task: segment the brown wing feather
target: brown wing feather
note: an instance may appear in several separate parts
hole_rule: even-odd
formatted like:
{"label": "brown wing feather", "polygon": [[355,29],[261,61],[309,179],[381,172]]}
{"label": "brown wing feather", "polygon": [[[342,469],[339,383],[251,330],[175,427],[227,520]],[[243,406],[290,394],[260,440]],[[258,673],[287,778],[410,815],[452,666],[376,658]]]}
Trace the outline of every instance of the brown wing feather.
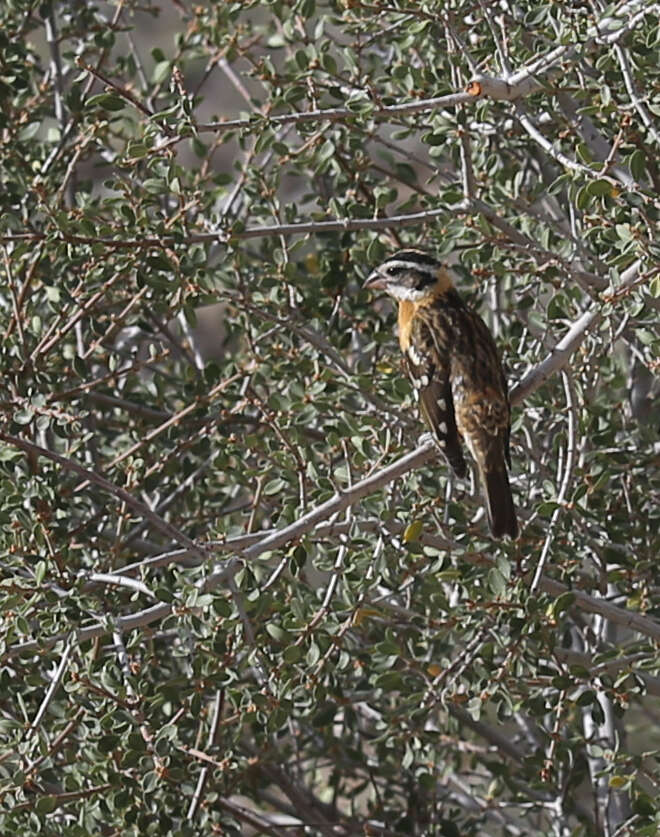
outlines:
{"label": "brown wing feather", "polygon": [[457,331],[456,348],[452,356],[450,379],[458,429],[476,463],[482,487],[486,496],[488,516],[492,533],[497,537],[507,534],[513,538],[517,537],[518,529],[506,464],[509,459],[510,410],[506,385],[495,343],[486,325],[475,312],[465,309],[460,316],[460,327]]}
{"label": "brown wing feather", "polygon": [[491,531],[497,538],[506,534],[515,539],[518,527],[508,478],[510,415],[507,387],[494,340],[483,320],[473,311],[467,308],[456,291],[445,284],[434,288],[435,292],[415,301],[399,297],[399,340],[420,406],[422,416],[436,437],[453,469],[461,477],[466,469],[460,441],[465,442],[475,461],[484,493]]}
{"label": "brown wing feather", "polygon": [[461,478],[466,475],[466,466],[461,447],[455,416],[449,375],[450,366],[448,353],[439,351],[431,331],[421,317],[414,321],[405,353],[406,365],[416,394],[418,398],[422,416],[438,442],[454,472]]}

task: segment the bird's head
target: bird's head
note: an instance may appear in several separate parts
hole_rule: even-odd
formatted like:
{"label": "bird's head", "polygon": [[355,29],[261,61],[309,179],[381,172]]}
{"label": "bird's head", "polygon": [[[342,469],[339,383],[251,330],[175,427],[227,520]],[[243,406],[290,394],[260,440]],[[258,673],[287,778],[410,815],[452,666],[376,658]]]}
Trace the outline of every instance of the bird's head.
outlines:
{"label": "bird's head", "polygon": [[397,300],[418,303],[423,303],[453,288],[453,283],[445,266],[432,256],[420,250],[409,249],[400,251],[392,255],[373,271],[366,280],[364,288],[382,290]]}

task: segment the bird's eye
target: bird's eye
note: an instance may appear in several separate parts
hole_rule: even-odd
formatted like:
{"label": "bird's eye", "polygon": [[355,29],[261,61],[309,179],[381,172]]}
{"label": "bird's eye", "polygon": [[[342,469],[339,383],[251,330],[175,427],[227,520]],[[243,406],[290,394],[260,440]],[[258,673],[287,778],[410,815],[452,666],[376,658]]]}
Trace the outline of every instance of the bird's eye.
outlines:
{"label": "bird's eye", "polygon": [[401,266],[393,266],[386,267],[386,271],[388,276],[394,278],[403,274],[406,273],[406,268]]}

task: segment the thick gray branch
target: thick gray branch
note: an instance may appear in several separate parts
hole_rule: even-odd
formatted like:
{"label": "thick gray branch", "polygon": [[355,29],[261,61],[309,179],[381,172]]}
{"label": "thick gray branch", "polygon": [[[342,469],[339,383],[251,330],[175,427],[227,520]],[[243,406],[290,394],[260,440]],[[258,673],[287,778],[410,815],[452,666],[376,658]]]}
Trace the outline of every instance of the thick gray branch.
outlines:
{"label": "thick gray branch", "polygon": [[467,91],[475,98],[485,97],[501,101],[514,101],[530,95],[543,88],[548,76],[560,71],[565,72],[567,63],[576,63],[583,54],[592,50],[599,45],[611,45],[616,43],[637,25],[643,17],[660,10],[660,3],[649,4],[643,0],[632,0],[618,9],[616,15],[609,15],[601,19],[591,30],[586,40],[579,44],[565,44],[555,48],[545,55],[528,63],[512,74],[501,78],[482,75],[474,77],[467,86]]}
{"label": "thick gray branch", "polygon": [[[513,389],[511,393],[511,400],[512,404],[520,402],[537,389],[553,374],[566,365],[573,352],[581,345],[587,334],[599,324],[603,317],[603,302],[594,302],[572,326],[567,333],[555,346],[545,359],[528,371],[522,379]],[[629,288],[634,284],[638,277],[642,262],[637,261],[623,273],[621,283],[616,290]]]}

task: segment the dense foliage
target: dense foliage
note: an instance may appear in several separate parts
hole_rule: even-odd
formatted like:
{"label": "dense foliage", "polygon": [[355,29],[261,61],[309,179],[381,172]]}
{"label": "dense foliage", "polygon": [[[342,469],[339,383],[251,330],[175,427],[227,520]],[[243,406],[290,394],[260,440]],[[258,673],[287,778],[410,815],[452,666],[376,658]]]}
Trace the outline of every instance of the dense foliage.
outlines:
{"label": "dense foliage", "polygon": [[[660,626],[658,393],[660,9],[655,3],[528,0],[256,0],[252,2],[94,3],[6,0],[0,6],[0,359],[1,621],[0,830],[7,834],[119,834],[657,835],[660,825],[657,713]],[[453,263],[461,292],[486,317],[502,351],[514,405],[512,479],[523,532],[515,544],[490,539],[475,481],[459,482],[426,442],[399,358],[394,307],[361,289],[366,275],[387,253],[412,244]]]}

